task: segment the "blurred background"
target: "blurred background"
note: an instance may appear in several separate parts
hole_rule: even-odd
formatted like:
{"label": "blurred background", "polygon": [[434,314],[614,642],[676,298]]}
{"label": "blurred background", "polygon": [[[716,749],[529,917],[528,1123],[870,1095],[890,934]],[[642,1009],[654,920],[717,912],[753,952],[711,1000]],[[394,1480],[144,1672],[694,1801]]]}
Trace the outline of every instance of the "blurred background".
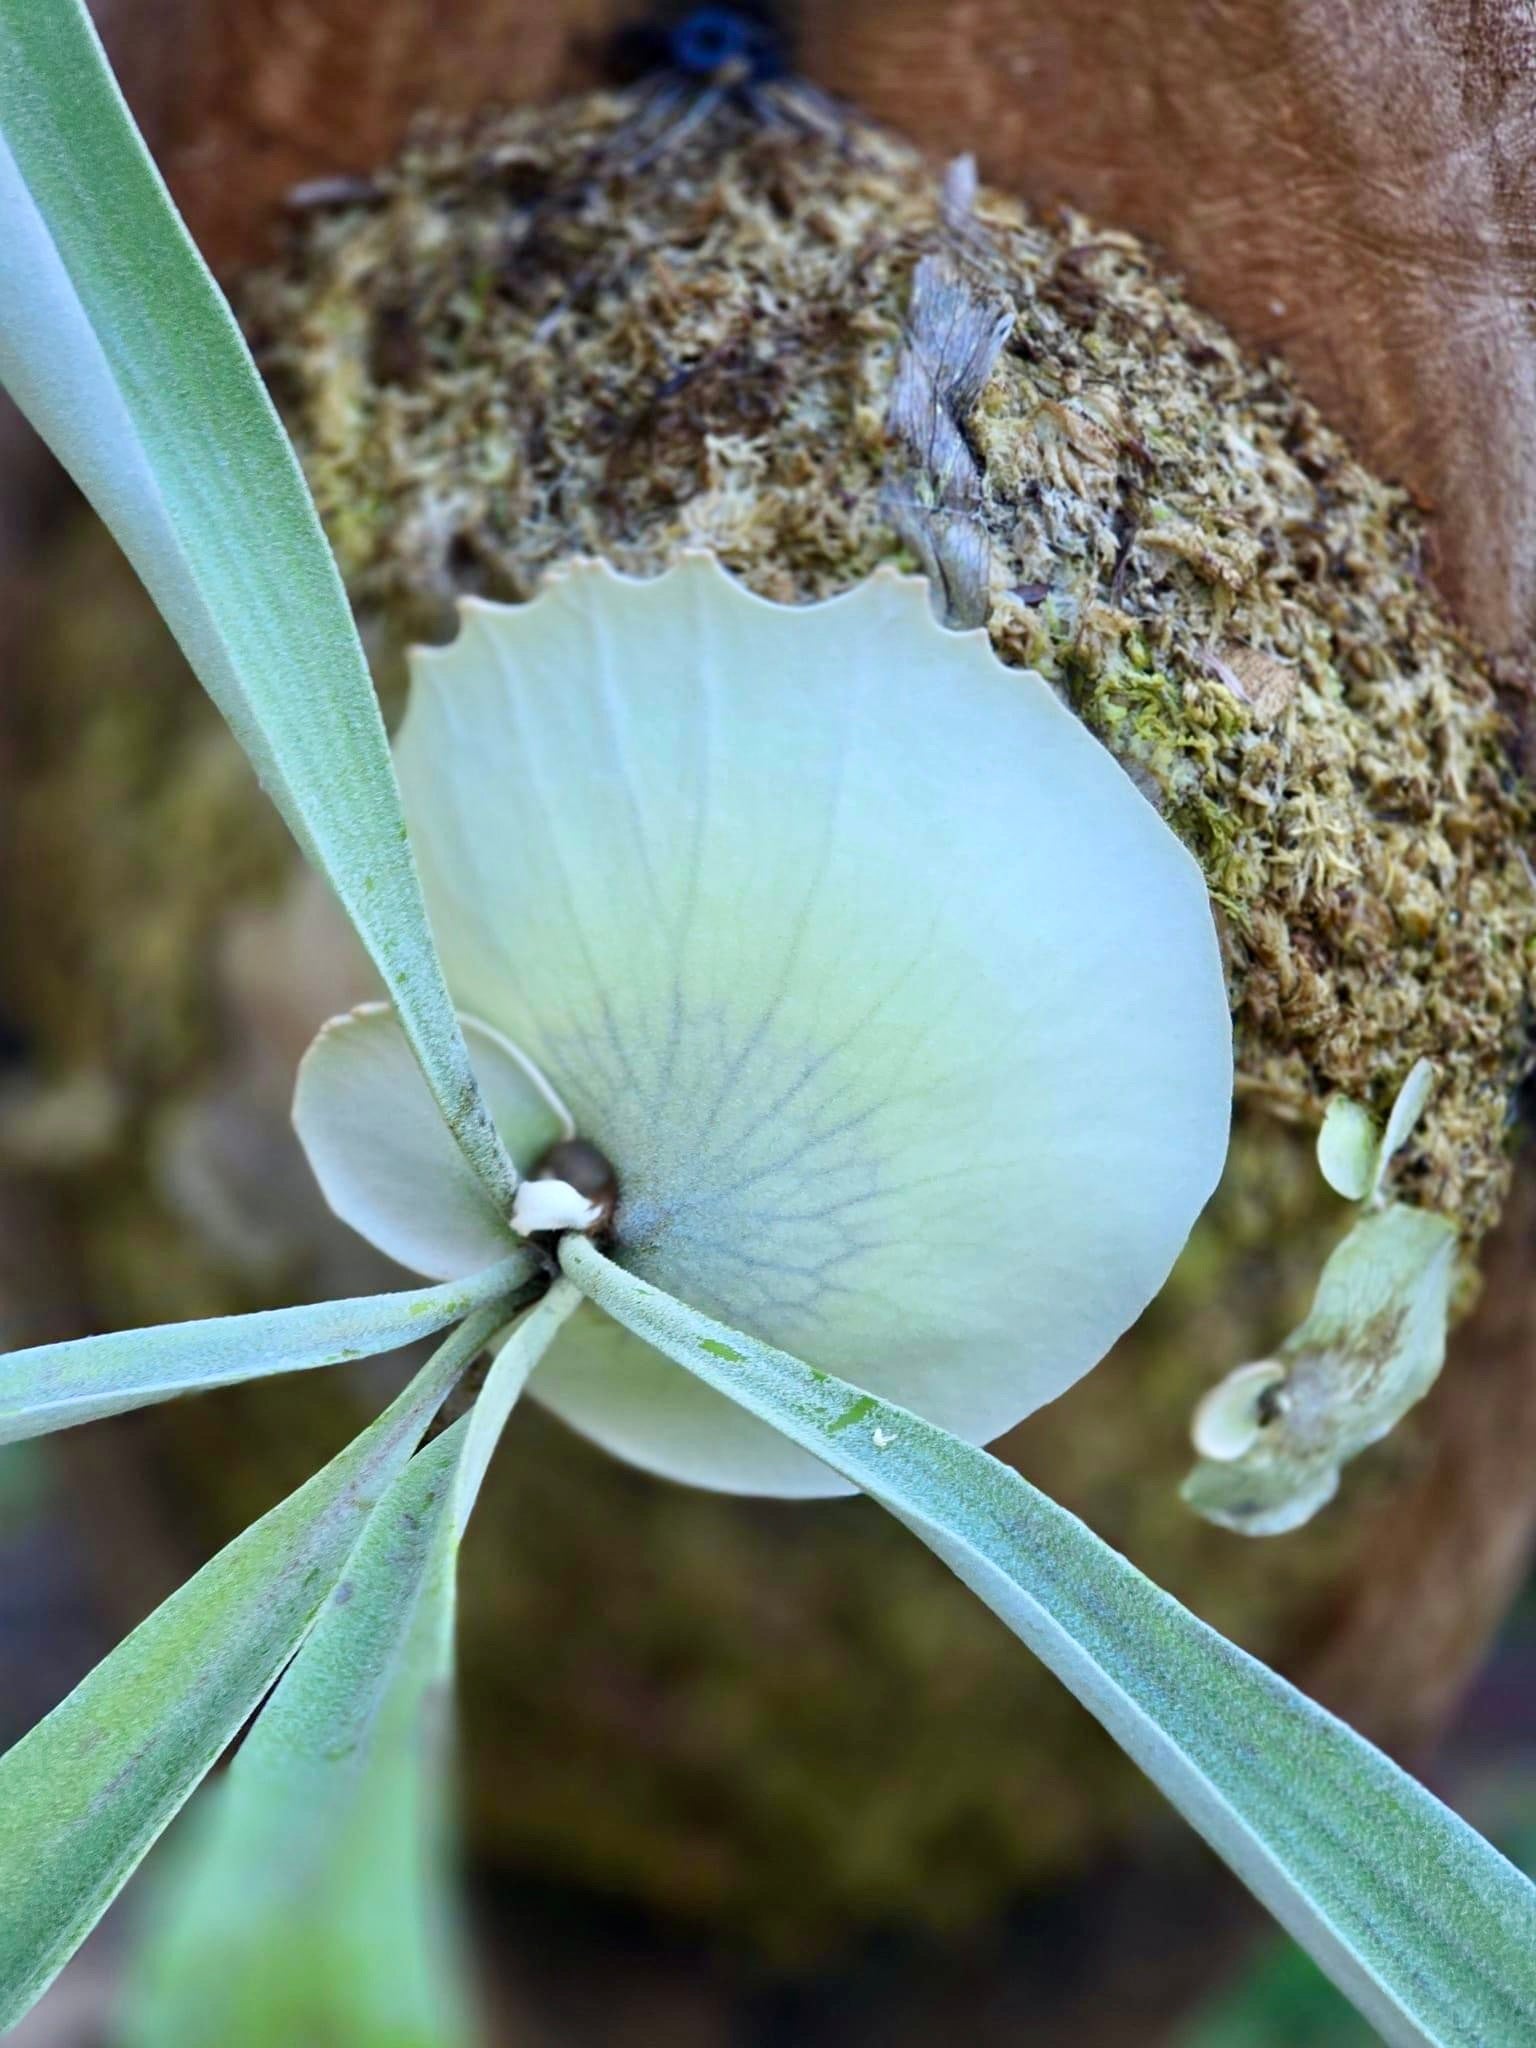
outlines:
{"label": "blurred background", "polygon": [[[511,1430],[466,1550],[461,1811],[471,1850],[467,1897],[491,2040],[534,2047],[663,2039],[682,2048],[845,2048],[932,2040],[1242,2048],[1371,2038],[1062,1694],[936,1564],[859,1502],[790,1507],[692,1496],[615,1467],[532,1409]],[[1100,0],[1067,11],[1031,0],[824,0],[781,19],[799,70],[937,155],[974,151],[989,182],[1045,206],[1064,200],[1149,237],[1247,347],[1278,350],[1375,468],[1408,486],[1428,518],[1430,572],[1455,617],[1489,652],[1517,724],[1524,714],[1536,573],[1536,359],[1529,269],[1536,51],[1514,0],[1234,1],[1176,9]],[[392,1284],[395,1271],[325,1217],[281,1114],[295,1061],[319,1019],[367,990],[366,975],[113,549],[9,414],[0,416],[0,1336],[6,1344]],[[1347,1475],[1342,1500],[1299,1537],[1255,1544],[1197,1522],[1177,1501],[1192,1396],[1227,1362],[1262,1354],[1299,1320],[1344,1210],[1317,1189],[1306,1131],[1242,1126],[1227,1180],[1165,1296],[1092,1379],[1007,1441],[1006,1454],[1183,1599],[1388,1745],[1527,1868],[1536,1867],[1536,1597],[1527,1586],[1536,1486],[1536,1183],[1522,1167],[1443,1382],[1404,1432]],[[102,33],[199,243],[234,287],[279,250],[293,188],[367,176],[420,115],[550,100],[612,78],[615,37],[639,18],[618,0],[102,0]],[[311,1472],[406,1369],[399,1361],[201,1398],[0,1453],[0,1746],[16,1738],[210,1551]],[[135,1911],[131,1892],[15,2038],[25,2048],[104,2045]]]}

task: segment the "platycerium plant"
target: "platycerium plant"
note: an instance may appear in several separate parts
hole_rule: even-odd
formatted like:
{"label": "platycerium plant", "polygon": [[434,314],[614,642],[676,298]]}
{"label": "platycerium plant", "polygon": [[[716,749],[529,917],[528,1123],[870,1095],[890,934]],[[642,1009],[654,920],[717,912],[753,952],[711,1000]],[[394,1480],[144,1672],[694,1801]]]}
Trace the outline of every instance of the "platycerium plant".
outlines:
{"label": "platycerium plant", "polygon": [[[931,622],[913,585],[889,578],[802,612],[749,599],[703,559],[646,585],[576,566],[521,613],[470,607],[454,648],[425,660],[400,748],[405,814],[359,647],[299,475],[233,325],[142,149],[78,0],[0,0],[0,374],[118,534],[302,843],[350,912],[391,999],[324,1030],[299,1077],[299,1128],[333,1205],[435,1284],[411,1293],[43,1346],[3,1362],[5,1430],[16,1438],[204,1385],[361,1355],[454,1326],[402,1396],[328,1467],[208,1564],[0,1762],[0,2018],[25,2012],[253,1710],[145,1979],[136,2025],[141,2040],[459,2040],[466,2026],[446,1981],[433,1887],[429,1721],[449,1670],[455,1550],[498,1435],[524,1383],[612,1449],[673,1476],[752,1491],[864,1490],[926,1542],[1052,1666],[1390,2040],[1517,2042],[1536,2029],[1536,1889],[1386,1758],[1204,1626],[978,1445],[1083,1373],[1157,1288],[1221,1165],[1231,1073],[1211,916],[1197,871],[1139,794],[1043,686]],[[488,1346],[497,1357],[467,1416],[419,1449],[444,1398]]]}

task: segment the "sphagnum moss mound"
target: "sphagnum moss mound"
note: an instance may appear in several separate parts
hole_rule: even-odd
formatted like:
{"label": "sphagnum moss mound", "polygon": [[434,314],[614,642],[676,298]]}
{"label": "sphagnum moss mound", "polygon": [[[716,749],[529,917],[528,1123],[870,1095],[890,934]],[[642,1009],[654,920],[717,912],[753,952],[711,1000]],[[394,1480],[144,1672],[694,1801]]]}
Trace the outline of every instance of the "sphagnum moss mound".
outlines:
{"label": "sphagnum moss mound", "polygon": [[[1255,1547],[1198,1522],[1176,1497],[1197,1393],[1296,1324],[1345,1211],[1318,1178],[1302,1130],[1337,1086],[1382,1107],[1419,1051],[1448,1077],[1401,1181],[1481,1229],[1503,1185],[1506,1108],[1523,1059],[1531,894],[1516,847],[1523,816],[1486,674],[1425,596],[1412,508],[1360,469],[1274,370],[1255,367],[1165,283],[1139,244],[984,198],[973,260],[1017,308],[1007,343],[965,427],[992,564],[990,622],[999,651],[1049,673],[1137,773],[1202,860],[1223,905],[1246,1099],[1226,1180],[1162,1298],[1113,1357],[1003,1449],[1157,1577],[1260,1653],[1288,1659],[1370,1564],[1374,1517],[1423,1455],[1413,1421],[1350,1473],[1342,1500],[1302,1535]],[[285,267],[251,284],[246,304],[388,680],[406,638],[444,634],[456,590],[526,597],[548,565],[582,550],[646,572],[701,540],[766,596],[826,596],[899,554],[887,499],[905,464],[885,425],[919,259],[946,240],[934,174],[900,144],[858,127],[844,145],[720,123],[626,174],[628,101],[607,97],[422,141],[351,206],[302,212]],[[1144,1789],[1065,1695],[898,1534],[843,1503],[784,1512],[653,1484],[529,1416],[475,1542],[497,1568],[467,1575],[465,1688],[475,1796],[468,1818],[482,1848],[802,1952],[876,1921],[981,1920],[1019,1887],[1074,1867],[1146,1809]],[[64,752],[37,747],[35,802],[13,814],[14,872],[48,876],[7,908],[14,929],[46,930],[65,904],[81,961],[140,960],[145,1010],[199,1020],[176,1069],[188,1092],[227,1095],[230,1043],[249,1033],[263,1044],[263,1119],[283,1116],[289,1074],[253,1004],[223,1028],[209,1012],[228,933],[150,944],[166,912],[91,858],[93,812]],[[247,1305],[273,1278],[238,1271],[144,1173],[138,1124],[69,1190],[83,1272],[118,1321]],[[356,1420],[350,1389],[314,1380],[279,1409],[248,1389],[135,1417],[132,1433],[216,1534],[262,1510]],[[27,990],[28,1022],[113,1078],[130,1106],[162,1102],[165,1075],[118,1026],[109,971],[85,1014],[45,978]],[[271,815],[234,777],[204,798],[213,841],[270,850]],[[143,686],[115,624],[90,666],[105,701],[136,719]],[[92,540],[83,570],[110,616],[143,602]],[[141,803],[157,804],[182,778],[149,731]],[[17,702],[55,703],[57,678],[36,665]],[[286,988],[293,963],[275,929],[268,978]],[[318,1230],[299,1203],[283,1240]],[[606,1575],[617,1591],[594,1613],[589,1588]],[[213,717],[187,683],[188,717]]]}
{"label": "sphagnum moss mound", "polygon": [[862,124],[824,139],[722,113],[634,168],[633,101],[608,95],[421,139],[356,202],[305,215],[285,266],[250,291],[250,317],[356,598],[395,638],[440,630],[457,591],[526,598],[552,562],[585,551],[642,574],[703,541],[755,590],[779,600],[830,595],[899,553],[889,489],[911,465],[886,426],[919,257],[944,248],[1013,314],[990,376],[960,428],[980,483],[975,512],[988,544],[987,626],[1002,657],[1045,673],[1140,780],[1201,862],[1221,910],[1244,1096],[1311,1122],[1336,1090],[1383,1112],[1415,1058],[1437,1061],[1436,1101],[1397,1172],[1400,1193],[1453,1216],[1473,1241],[1494,1217],[1507,1177],[1509,1103],[1526,1060],[1536,897],[1518,842],[1527,818],[1489,674],[1424,589],[1419,522],[1403,495],[1365,472],[1273,364],[1253,364],[1163,276],[1139,242],[1070,217],[1044,223],[991,194],[958,227],[929,163]]}

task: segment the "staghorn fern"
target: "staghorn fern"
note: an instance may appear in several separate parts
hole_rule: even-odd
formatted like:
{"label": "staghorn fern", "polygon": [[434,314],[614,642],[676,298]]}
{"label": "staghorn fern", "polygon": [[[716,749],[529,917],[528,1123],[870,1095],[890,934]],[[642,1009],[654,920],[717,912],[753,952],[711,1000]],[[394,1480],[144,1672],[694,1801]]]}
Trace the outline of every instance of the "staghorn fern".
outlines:
{"label": "staghorn fern", "polygon": [[[346,906],[392,1001],[327,1028],[302,1069],[297,1122],[333,1206],[441,1287],[44,1347],[0,1363],[6,1430],[26,1436],[193,1388],[361,1355],[454,1326],[404,1394],[333,1463],[213,1560],[0,1762],[0,2021],[30,2007],[251,1712],[262,1709],[215,1801],[145,1974],[134,2027],[140,2041],[459,2041],[469,2031],[443,1949],[432,1726],[449,1680],[455,1553],[497,1438],[523,1386],[617,1453],[691,1482],[792,1495],[860,1488],[915,1532],[1057,1672],[1390,2041],[1512,2043],[1536,2035],[1536,1891],[1477,1836],[1362,1740],[1180,1608],[979,1445],[1080,1376],[1153,1295],[1220,1171],[1230,1095],[1230,1041],[1210,910],[1198,873],[1142,797],[1036,679],[1002,672],[976,638],[933,625],[916,586],[890,578],[798,612],[748,598],[704,560],[642,586],[584,566],[518,613],[472,606],[456,646],[427,660],[399,752],[405,809],[342,593],[291,455],[230,318],[144,152],[78,0],[0,0],[0,375],[115,530],[304,849]],[[488,1345],[497,1359],[467,1418],[418,1449],[445,1395]]]}

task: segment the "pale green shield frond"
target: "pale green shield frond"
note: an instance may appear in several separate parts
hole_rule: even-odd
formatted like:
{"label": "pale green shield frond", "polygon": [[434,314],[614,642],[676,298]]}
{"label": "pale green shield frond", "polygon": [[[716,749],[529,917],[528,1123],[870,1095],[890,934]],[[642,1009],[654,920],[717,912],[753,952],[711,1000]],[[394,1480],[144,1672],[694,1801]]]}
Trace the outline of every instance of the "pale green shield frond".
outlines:
{"label": "pale green shield frond", "polygon": [[1411,1136],[1434,1090],[1435,1067],[1423,1058],[1408,1071],[1382,1128],[1362,1105],[1339,1096],[1328,1107],[1316,1146],[1320,1171],[1336,1192],[1369,1206],[1327,1262],[1307,1321],[1288,1338],[1275,1357],[1237,1367],[1205,1394],[1194,1413],[1191,1436],[1200,1460],[1182,1489],[1184,1499],[1215,1523],[1255,1536],[1282,1535],[1304,1524],[1336,1495],[1343,1464],[1386,1434],[1429,1389],[1443,1366],[1456,1240],[1455,1227],[1443,1217],[1401,1203],[1382,1209],[1382,1191],[1394,1157]]}
{"label": "pale green shield frond", "polygon": [[333,885],[396,1002],[443,1113],[485,1183],[506,1207],[512,1178],[472,1079],[430,941],[374,693],[339,578],[297,464],[230,311],[180,220],[116,86],[85,10],[76,0],[0,0],[0,379],[111,528],[304,849]]}
{"label": "pale green shield frond", "polygon": [[[1220,1170],[1229,1123],[1230,1030],[1211,912],[1199,870],[1143,797],[1038,677],[1003,669],[980,634],[948,634],[932,620],[922,583],[885,574],[825,605],[783,608],[752,597],[705,557],[646,583],[580,564],[521,609],[467,603],[454,645],[420,655],[396,759],[437,939],[455,1000],[528,1054],[620,1173],[616,1255],[656,1284],[875,1387],[975,1441],[996,1435],[1089,1369],[1158,1289]],[[825,1471],[667,1366],[615,1345],[578,1318],[538,1376],[534,1390],[570,1422],[639,1464],[704,1484],[783,1493],[831,1491]]]}
{"label": "pale green shield frond", "polygon": [[1327,1108],[1317,1143],[1318,1164],[1325,1180],[1337,1193],[1352,1201],[1363,1201],[1371,1191],[1377,1173],[1383,1132],[1363,1105],[1343,1096],[1335,1098]]}
{"label": "pale green shield frond", "polygon": [[1409,1071],[1397,1094],[1383,1130],[1362,1104],[1338,1096],[1329,1105],[1317,1141],[1318,1166],[1331,1187],[1350,1200],[1361,1201],[1378,1198],[1392,1160],[1414,1131],[1433,1092],[1436,1076],[1434,1063],[1420,1058]]}
{"label": "pale green shield frond", "polygon": [[659,1294],[572,1235],[560,1247],[565,1273],[603,1307],[717,1389],[784,1432],[877,1500],[935,1552],[1074,1693],[1395,2048],[1523,2045],[1536,2039],[1536,1888],[1474,1831],[1357,1734],[1199,1620],[1014,1471],[917,1417]]}
{"label": "pale green shield frond", "polygon": [[1434,1090],[1436,1079],[1435,1064],[1427,1059],[1419,1059],[1410,1071],[1396,1097],[1389,1113],[1371,1190],[1373,1195],[1379,1194],[1392,1160],[1411,1135],[1419,1122]]}
{"label": "pale green shield frond", "polygon": [[1302,1525],[1336,1493],[1341,1466],[1387,1433],[1430,1388],[1443,1366],[1458,1233],[1445,1217],[1398,1204],[1363,1216],[1328,1259],[1308,1318],[1282,1345],[1273,1360],[1238,1368],[1207,1395],[1196,1415],[1195,1446],[1204,1453],[1183,1487],[1184,1498],[1206,1518],[1248,1535],[1277,1535]]}
{"label": "pale green shield frond", "polygon": [[[323,1193],[338,1216],[407,1268],[436,1277],[457,1277],[507,1257],[514,1243],[504,1216],[450,1137],[394,1014],[386,1005],[368,1004],[327,1022],[301,1062],[294,1100],[294,1125]],[[460,1020],[479,1088],[513,1161],[525,1171],[558,1139],[572,1134],[569,1113],[524,1058],[497,1033],[469,1017]]]}

